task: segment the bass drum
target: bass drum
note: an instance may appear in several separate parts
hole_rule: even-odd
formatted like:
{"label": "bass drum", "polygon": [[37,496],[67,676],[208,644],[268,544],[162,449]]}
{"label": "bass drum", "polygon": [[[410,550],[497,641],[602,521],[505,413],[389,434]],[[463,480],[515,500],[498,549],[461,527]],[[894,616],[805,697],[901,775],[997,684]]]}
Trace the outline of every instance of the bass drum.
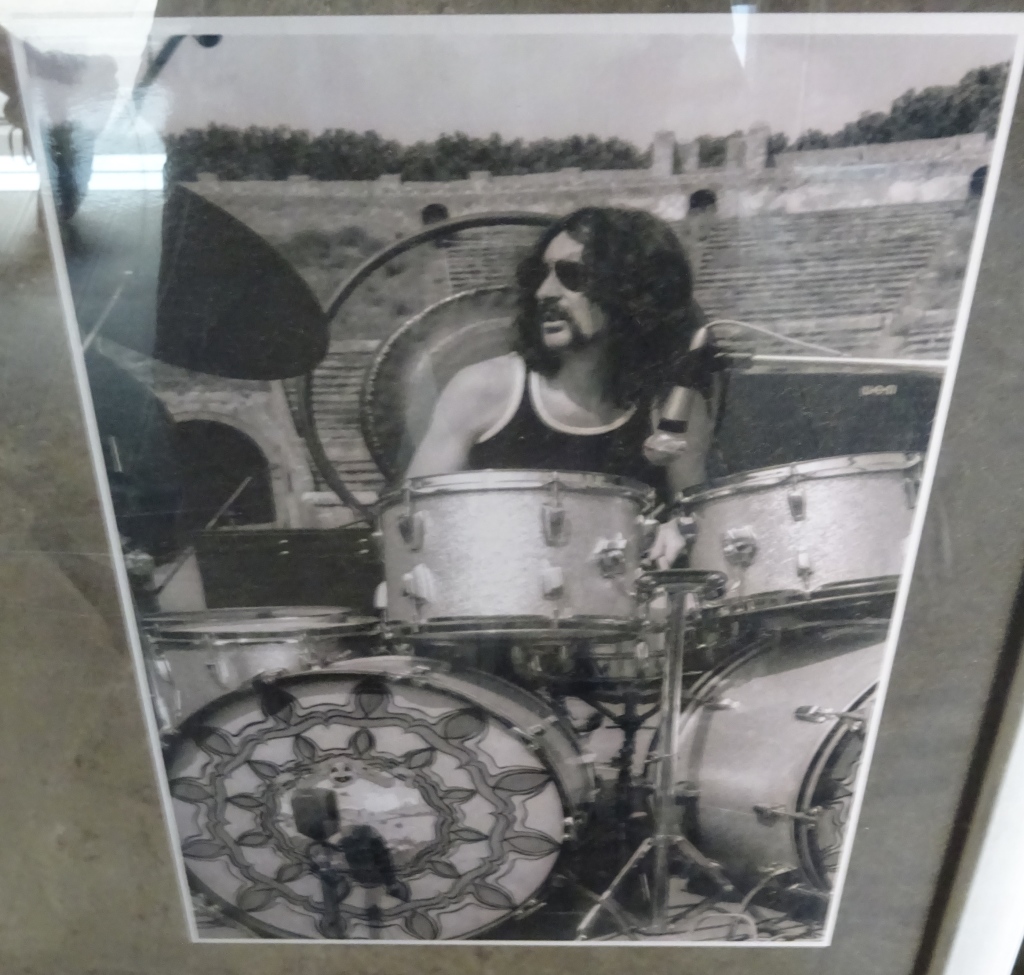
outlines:
{"label": "bass drum", "polygon": [[[776,633],[708,674],[693,689],[682,719],[675,774],[680,796],[690,799],[688,831],[703,853],[719,862],[733,881],[747,890],[772,878],[827,893],[832,887],[848,825],[865,731],[881,671],[887,625],[882,622],[797,628]],[[655,768],[653,747],[649,767],[653,783]]]}
{"label": "bass drum", "polygon": [[[543,701],[501,680],[480,673],[448,673],[445,667],[416,658],[381,657],[341,663],[327,672],[302,674],[241,690],[209,705],[186,722],[167,754],[170,789],[183,854],[194,889],[211,898],[224,913],[265,937],[407,940],[460,939],[482,934],[537,899],[564,845],[572,839],[594,796],[594,773],[571,731]],[[341,836],[331,839],[333,856],[343,856],[334,909],[329,911],[314,861],[326,848],[299,833],[292,799],[299,790],[333,793]],[[346,837],[369,837],[376,850],[373,870],[346,845]]]}

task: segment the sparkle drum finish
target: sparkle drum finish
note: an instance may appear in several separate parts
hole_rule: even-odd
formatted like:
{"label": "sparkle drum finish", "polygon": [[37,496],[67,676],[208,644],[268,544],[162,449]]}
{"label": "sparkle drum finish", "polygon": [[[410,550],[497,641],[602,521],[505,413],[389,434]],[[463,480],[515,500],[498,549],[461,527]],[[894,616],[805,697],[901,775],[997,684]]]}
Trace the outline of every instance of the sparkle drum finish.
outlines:
{"label": "sparkle drum finish", "polygon": [[797,884],[824,892],[831,890],[853,801],[857,770],[885,649],[886,623],[814,626],[779,633],[714,670],[694,686],[682,717],[675,777],[680,796],[689,802],[691,837],[704,854],[719,862],[734,882],[748,889],[777,875],[786,885]]}
{"label": "sparkle drum finish", "polygon": [[351,615],[347,610],[335,607],[253,607],[156,614],[144,619],[142,627],[147,640],[146,662],[155,702],[165,731],[178,725],[184,718],[224,694],[261,677],[321,668],[348,658],[372,653],[379,643],[379,624],[374,618]]}
{"label": "sparkle drum finish", "polygon": [[744,612],[848,588],[855,594],[859,586],[884,584],[893,589],[905,562],[905,543],[910,531],[917,498],[922,459],[920,454],[879,453],[838,457],[763,469],[713,482],[709,488],[684,495],[681,506],[693,520],[696,534],[690,552],[690,567],[725,572],[729,585],[719,607]]}
{"label": "sparkle drum finish", "polygon": [[[476,672],[449,673],[444,666],[409,657],[381,657],[344,662],[327,672],[302,674],[234,693],[207,707],[183,725],[168,754],[170,789],[185,862],[194,888],[213,900],[222,911],[265,937],[407,940],[459,939],[481,934],[531,904],[543,888],[562,849],[584,819],[594,793],[593,771],[570,729],[542,700],[504,681]],[[340,834],[316,844],[298,831],[292,800],[300,788],[333,792]],[[334,859],[333,894],[328,899],[315,864]],[[376,849],[372,865],[361,854],[356,839]]]}
{"label": "sparkle drum finish", "polygon": [[387,619],[391,629],[408,638],[467,639],[505,637],[558,643],[569,637],[584,639],[635,635],[643,620],[635,586],[652,526],[644,516],[654,501],[654,492],[639,483],[600,474],[517,470],[485,470],[412,479],[403,489],[383,497],[378,509],[388,593]]}

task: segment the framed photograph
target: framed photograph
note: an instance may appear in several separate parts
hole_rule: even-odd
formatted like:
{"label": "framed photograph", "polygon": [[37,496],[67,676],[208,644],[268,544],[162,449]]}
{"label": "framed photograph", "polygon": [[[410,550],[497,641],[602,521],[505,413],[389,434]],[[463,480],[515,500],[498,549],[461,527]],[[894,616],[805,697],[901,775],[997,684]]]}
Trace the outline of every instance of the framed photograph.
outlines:
{"label": "framed photograph", "polygon": [[[1024,55],[1018,15],[761,15],[736,6],[731,15],[591,15],[160,19],[148,24],[23,19],[10,43],[21,92],[0,174],[11,207],[41,200],[155,775],[188,936],[192,942],[256,942],[674,947],[685,970],[924,972],[935,959],[992,729],[1017,649],[1001,643],[1019,573],[1020,526],[1002,524],[977,479],[1010,422],[1024,347],[998,289],[1014,287],[1014,200],[1021,176],[1007,154]],[[965,658],[966,600],[982,591],[994,604]]]}

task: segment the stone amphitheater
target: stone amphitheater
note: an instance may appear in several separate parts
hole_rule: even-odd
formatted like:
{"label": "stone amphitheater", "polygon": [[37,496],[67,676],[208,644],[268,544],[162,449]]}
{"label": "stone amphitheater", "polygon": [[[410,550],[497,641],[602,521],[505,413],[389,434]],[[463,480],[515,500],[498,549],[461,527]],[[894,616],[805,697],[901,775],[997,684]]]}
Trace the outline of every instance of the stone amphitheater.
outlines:
{"label": "stone amphitheater", "polygon": [[[984,134],[884,145],[787,153],[769,159],[764,128],[730,138],[724,166],[701,169],[695,145],[677,146],[670,133],[657,136],[650,170],[553,173],[499,178],[483,171],[456,183],[403,183],[390,176],[371,182],[316,182],[298,178],[279,182],[222,182],[204,175],[192,187],[248,224],[288,256],[325,304],[353,267],[371,251],[421,229],[425,208],[442,206],[449,215],[518,211],[560,214],[586,204],[643,207],[674,225],[697,270],[697,297],[710,317],[743,321],[859,356],[942,358],[949,349],[991,146]],[[383,483],[359,432],[359,396],[363,375],[381,341],[408,318],[439,299],[476,287],[507,284],[530,233],[489,229],[465,231],[426,258],[383,269],[334,318],[330,353],[315,374],[317,428],[336,470],[361,500],[372,501]],[[275,528],[334,528],[354,517],[323,484],[297,431],[295,383],[225,382],[143,362],[106,342],[104,351],[149,380],[178,421],[202,420],[224,423],[252,440],[265,456],[275,499]],[[772,339],[737,331],[726,339],[748,350],[777,351],[783,347]],[[364,250],[347,253],[338,241],[356,240]],[[325,244],[320,249],[296,246],[311,240]]]}

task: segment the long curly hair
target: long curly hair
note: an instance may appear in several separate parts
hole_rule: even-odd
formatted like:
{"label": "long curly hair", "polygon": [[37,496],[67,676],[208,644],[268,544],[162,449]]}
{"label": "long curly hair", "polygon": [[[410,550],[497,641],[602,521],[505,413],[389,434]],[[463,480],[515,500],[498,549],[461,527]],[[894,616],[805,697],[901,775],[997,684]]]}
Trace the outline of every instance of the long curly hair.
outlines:
{"label": "long curly hair", "polygon": [[677,236],[666,223],[644,211],[618,208],[585,207],[572,212],[547,228],[516,270],[519,289],[515,348],[531,370],[552,376],[559,367],[559,356],[543,344],[536,293],[549,272],[542,256],[552,240],[564,231],[584,246],[582,259],[586,273],[585,296],[604,312],[609,333],[604,375],[605,391],[613,403],[621,407],[648,402],[665,390],[702,319],[700,310],[693,300],[693,273]]}

